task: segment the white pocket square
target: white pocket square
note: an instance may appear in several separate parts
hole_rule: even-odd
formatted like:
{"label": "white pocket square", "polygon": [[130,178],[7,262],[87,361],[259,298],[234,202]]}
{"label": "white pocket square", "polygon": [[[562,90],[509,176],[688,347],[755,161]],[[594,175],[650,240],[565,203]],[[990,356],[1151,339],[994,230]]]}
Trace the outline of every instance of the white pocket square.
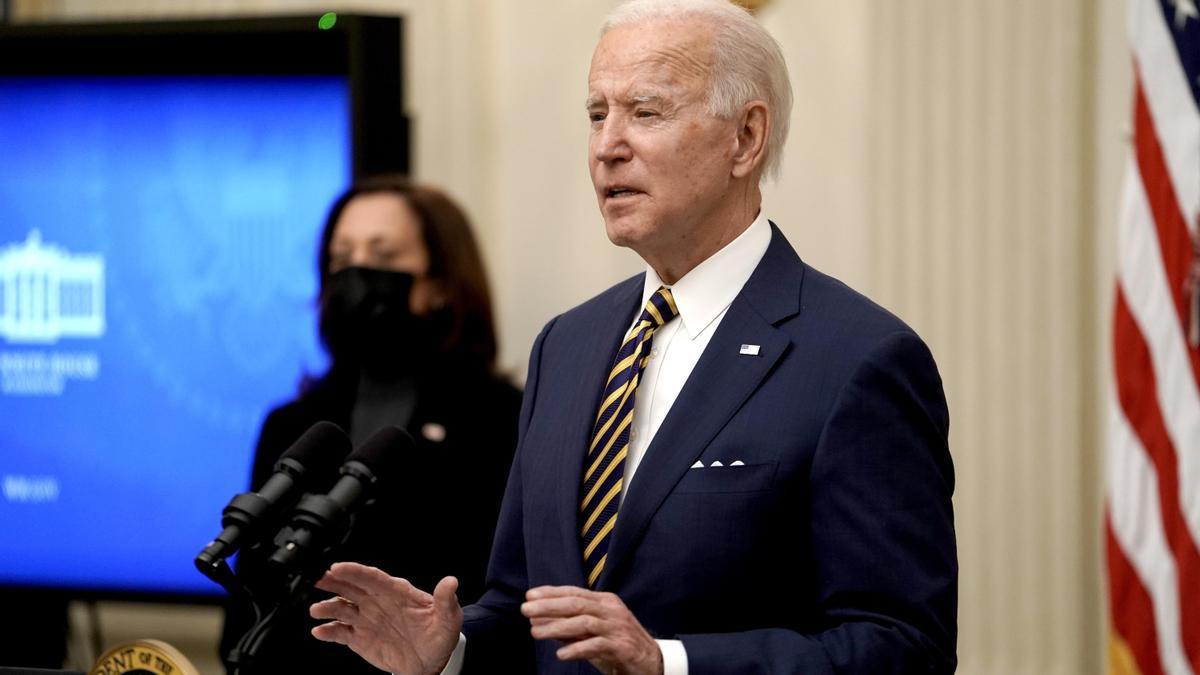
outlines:
{"label": "white pocket square", "polygon": [[[721,468],[727,466],[731,467],[740,466],[745,466],[745,463],[741,460],[735,460],[727,465],[719,460],[714,460],[711,464],[707,465],[711,468]],[[690,468],[694,469],[701,468],[705,468],[705,464],[701,460],[697,460]]]}

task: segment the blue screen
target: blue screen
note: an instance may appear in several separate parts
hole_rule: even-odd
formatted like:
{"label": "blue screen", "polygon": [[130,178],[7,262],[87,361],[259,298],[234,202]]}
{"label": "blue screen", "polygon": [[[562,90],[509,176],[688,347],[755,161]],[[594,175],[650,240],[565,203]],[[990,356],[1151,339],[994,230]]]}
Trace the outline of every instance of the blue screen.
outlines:
{"label": "blue screen", "polygon": [[0,584],[157,593],[218,593],[220,589],[193,569],[193,556],[220,530],[220,512],[232,495],[247,488],[254,442],[266,410],[295,394],[300,377],[325,370],[315,331],[315,258],[320,227],[331,202],[350,180],[349,90],[344,77],[0,77],[0,406]]}

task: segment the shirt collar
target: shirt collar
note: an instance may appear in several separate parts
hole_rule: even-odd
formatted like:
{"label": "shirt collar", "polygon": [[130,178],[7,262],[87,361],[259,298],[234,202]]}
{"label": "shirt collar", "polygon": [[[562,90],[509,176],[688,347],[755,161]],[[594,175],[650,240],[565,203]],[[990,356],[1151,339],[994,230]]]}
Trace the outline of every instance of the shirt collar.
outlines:
{"label": "shirt collar", "polygon": [[[731,242],[699,264],[674,284],[669,286],[679,312],[682,327],[693,340],[709,326],[733,301],[760,262],[770,243],[771,231],[767,218],[761,210],[748,228]],[[644,305],[658,288],[665,285],[654,269],[647,265],[642,300]]]}

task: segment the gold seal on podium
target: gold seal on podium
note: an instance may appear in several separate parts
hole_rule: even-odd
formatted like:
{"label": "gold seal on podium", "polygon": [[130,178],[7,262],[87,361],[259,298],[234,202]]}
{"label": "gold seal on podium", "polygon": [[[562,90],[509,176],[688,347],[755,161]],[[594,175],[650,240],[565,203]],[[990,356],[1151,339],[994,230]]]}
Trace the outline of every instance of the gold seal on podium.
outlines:
{"label": "gold seal on podium", "polygon": [[168,644],[159,640],[145,639],[121,643],[110,649],[101,656],[89,672],[89,675],[112,675],[125,674],[148,675],[199,675],[198,670],[180,651]]}

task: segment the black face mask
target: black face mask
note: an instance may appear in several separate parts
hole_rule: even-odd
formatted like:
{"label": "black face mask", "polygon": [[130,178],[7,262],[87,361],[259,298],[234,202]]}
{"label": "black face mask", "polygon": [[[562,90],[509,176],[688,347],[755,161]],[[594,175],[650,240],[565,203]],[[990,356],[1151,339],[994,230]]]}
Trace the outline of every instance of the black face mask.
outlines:
{"label": "black face mask", "polygon": [[431,320],[411,314],[409,301],[415,277],[408,273],[350,266],[330,275],[321,298],[320,333],[336,367],[355,366],[380,375],[402,374],[429,356],[436,346]]}

